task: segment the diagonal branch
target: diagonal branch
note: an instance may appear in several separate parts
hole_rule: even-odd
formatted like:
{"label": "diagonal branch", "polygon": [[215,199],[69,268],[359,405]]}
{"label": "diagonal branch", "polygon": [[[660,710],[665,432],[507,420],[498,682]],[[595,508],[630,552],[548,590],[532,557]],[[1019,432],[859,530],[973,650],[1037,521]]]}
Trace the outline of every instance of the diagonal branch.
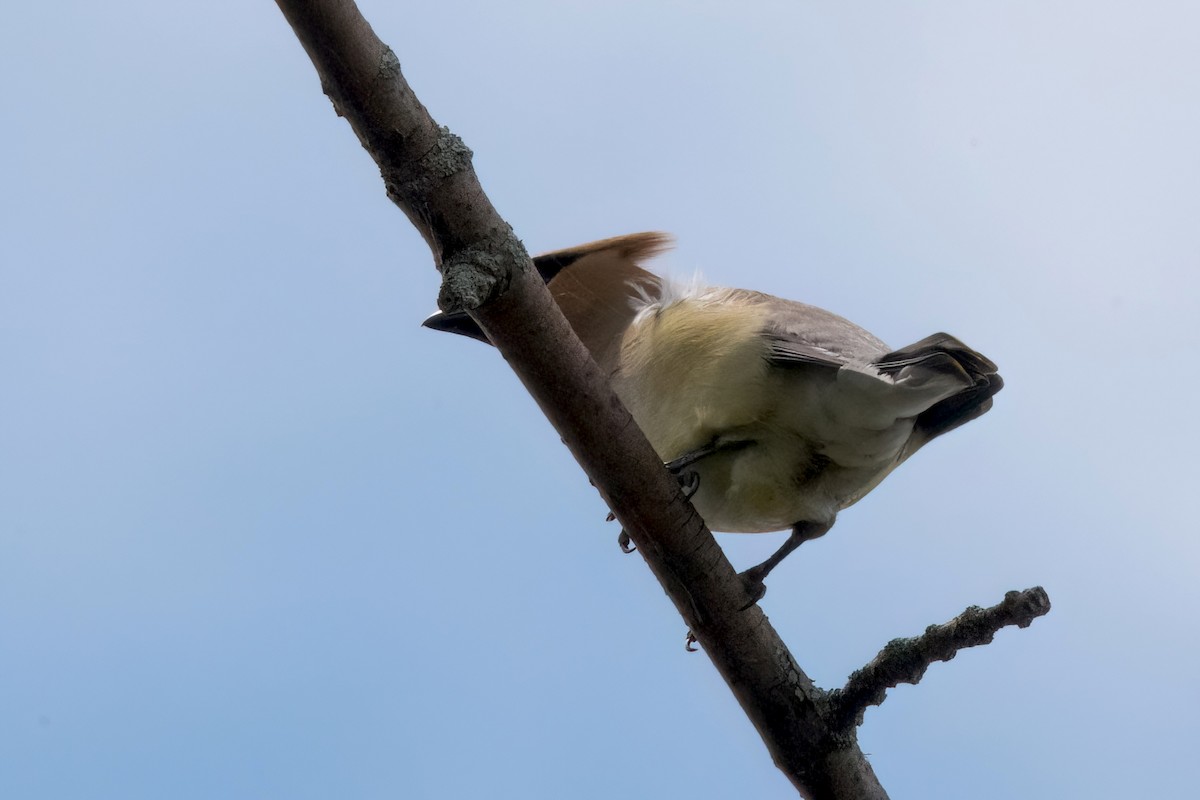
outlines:
{"label": "diagonal branch", "polygon": [[731,565],[549,296],[521,244],[484,194],[471,165],[471,152],[456,135],[437,125],[405,81],[395,54],[379,40],[352,0],[275,0],[319,73],[322,87],[378,165],[389,196],[401,208],[428,243],[443,278],[439,306],[466,311],[479,323],[542,409],[618,519],[762,737],[777,766],[804,796],[817,800],[886,800],[886,795],[857,744],[854,726],[830,726],[828,693],[814,686],[756,604],[743,611],[748,598]]}
{"label": "diagonal branch", "polygon": [[1043,588],[1035,587],[1022,591],[1009,591],[1001,603],[985,609],[973,605],[945,624],[929,626],[923,634],[917,637],[895,639],[888,643],[871,662],[852,674],[843,688],[830,694],[831,720],[836,728],[851,729],[861,723],[867,706],[881,704],[885,698],[887,689],[902,683],[917,684],[933,661],[950,661],[959,650],[990,643],[997,631],[1006,626],[1028,627],[1034,619],[1050,611],[1050,601]]}
{"label": "diagonal branch", "polygon": [[380,167],[388,193],[425,237],[444,276],[439,305],[465,309],[477,320],[531,393],[613,511],[762,736],[776,764],[803,794],[812,798],[886,798],[853,737],[832,737],[821,716],[825,693],[811,684],[757,605],[740,612],[748,599],[734,570],[554,304],[520,244],[481,191],[463,143],[435,123],[404,80],[396,56],[378,39],[351,0],[276,0],[319,73],[323,88]]}

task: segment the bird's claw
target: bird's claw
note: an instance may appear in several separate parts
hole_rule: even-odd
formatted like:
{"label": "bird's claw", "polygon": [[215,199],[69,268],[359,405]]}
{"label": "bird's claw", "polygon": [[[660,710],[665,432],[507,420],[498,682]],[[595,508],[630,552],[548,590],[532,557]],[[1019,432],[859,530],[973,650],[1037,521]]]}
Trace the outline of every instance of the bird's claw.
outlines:
{"label": "bird's claw", "polygon": [[688,468],[700,458],[699,454],[688,454],[684,456],[664,464],[667,470],[676,478],[686,498],[690,500],[699,489],[700,481],[699,475],[696,471]]}
{"label": "bird's claw", "polygon": [[700,483],[700,477],[698,473],[691,470],[686,471],[675,474],[680,486],[684,497],[690,501],[699,489]]}
{"label": "bird's claw", "polygon": [[628,554],[635,552],[637,548],[631,544],[631,539],[626,531],[622,529],[618,537],[618,543],[623,553]]}
{"label": "bird's claw", "polygon": [[689,630],[685,639],[685,650],[688,652],[695,652],[699,649],[693,646],[698,641],[694,633]]}

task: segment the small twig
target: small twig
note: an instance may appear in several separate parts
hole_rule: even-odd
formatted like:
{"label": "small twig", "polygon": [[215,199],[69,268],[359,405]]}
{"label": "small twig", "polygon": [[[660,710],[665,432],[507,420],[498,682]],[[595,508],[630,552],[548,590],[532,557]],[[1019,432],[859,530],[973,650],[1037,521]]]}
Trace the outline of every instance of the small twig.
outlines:
{"label": "small twig", "polygon": [[861,724],[866,707],[883,703],[887,689],[902,683],[917,684],[933,661],[949,661],[962,649],[990,643],[998,630],[1009,625],[1028,627],[1034,619],[1050,611],[1050,602],[1047,594],[1040,586],[1022,591],[1009,591],[1001,603],[985,609],[973,605],[945,624],[929,626],[921,636],[894,639],[885,646],[872,661],[852,674],[843,688],[832,693],[830,699],[831,720],[834,727],[846,730]]}

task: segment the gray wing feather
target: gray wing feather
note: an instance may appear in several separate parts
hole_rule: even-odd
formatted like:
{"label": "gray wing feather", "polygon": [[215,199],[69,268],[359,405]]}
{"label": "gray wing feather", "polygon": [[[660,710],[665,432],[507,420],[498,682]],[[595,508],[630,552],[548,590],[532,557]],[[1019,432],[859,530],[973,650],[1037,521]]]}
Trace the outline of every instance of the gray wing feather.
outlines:
{"label": "gray wing feather", "polygon": [[758,295],[767,307],[770,322],[762,333],[768,344],[768,362],[783,368],[814,365],[837,368],[849,365],[865,366],[870,365],[889,350],[886,344],[865,330],[846,319],[818,307],[765,295]]}

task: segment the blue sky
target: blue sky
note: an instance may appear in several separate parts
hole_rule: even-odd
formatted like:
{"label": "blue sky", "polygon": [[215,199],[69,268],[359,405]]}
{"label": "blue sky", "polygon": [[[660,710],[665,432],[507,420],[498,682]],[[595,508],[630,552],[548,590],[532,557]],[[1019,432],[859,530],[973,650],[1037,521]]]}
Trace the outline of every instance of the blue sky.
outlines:
{"label": "blue sky", "polygon": [[[438,279],[425,245],[385,196],[374,165],[322,95],[310,64],[273,3],[65,3],[16,6],[0,32],[0,66],[7,77],[0,138],[0,665],[0,796],[8,798],[545,798],[794,796],[704,655],[683,653],[684,626],[639,558],[622,556],[604,506],[502,360],[487,346],[422,330]],[[928,447],[773,575],[763,608],[817,683],[834,687],[886,642],[1018,589],[1042,583],[1055,603],[1050,616],[939,666],[868,713],[859,738],[892,797],[1183,797],[1194,788],[1200,557],[1194,519],[1200,244],[1200,58],[1193,43],[1200,13],[1187,3],[851,3],[833,9],[807,2],[420,3],[362,3],[433,116],[465,138],[491,198],[533,252],[640,229],[670,230],[679,244],[660,266],[828,307],[898,346],[946,329],[999,362],[1008,385],[989,415]],[[735,566],[757,563],[781,537],[721,535]]]}

